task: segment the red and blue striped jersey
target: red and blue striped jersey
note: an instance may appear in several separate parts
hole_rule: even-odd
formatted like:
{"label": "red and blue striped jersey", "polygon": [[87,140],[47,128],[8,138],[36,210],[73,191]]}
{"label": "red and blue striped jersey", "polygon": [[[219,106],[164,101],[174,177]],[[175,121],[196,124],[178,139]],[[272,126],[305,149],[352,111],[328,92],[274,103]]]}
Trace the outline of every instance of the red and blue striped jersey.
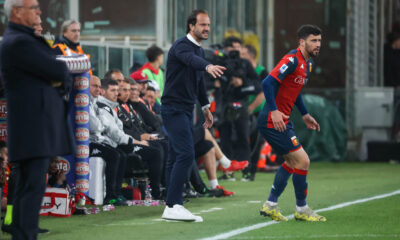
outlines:
{"label": "red and blue striped jersey", "polygon": [[[299,48],[291,51],[283,57],[273,70],[271,71],[269,75],[275,78],[279,83],[278,89],[275,89],[276,96],[275,101],[277,109],[286,115],[289,116],[292,110],[294,104],[303,87],[307,83],[311,70],[312,72],[313,62],[311,58],[307,61],[306,61],[301,52]],[[267,128],[273,128],[273,124],[271,118],[271,114],[269,111],[268,116]],[[284,119],[285,124],[289,123],[289,119]]]}

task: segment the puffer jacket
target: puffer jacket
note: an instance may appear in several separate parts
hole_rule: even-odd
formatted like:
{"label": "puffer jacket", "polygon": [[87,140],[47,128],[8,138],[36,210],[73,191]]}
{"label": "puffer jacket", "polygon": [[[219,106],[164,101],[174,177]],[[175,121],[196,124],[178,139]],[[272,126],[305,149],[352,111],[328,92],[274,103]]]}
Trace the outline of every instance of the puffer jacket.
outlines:
{"label": "puffer jacket", "polygon": [[[98,114],[98,119],[105,129],[101,132],[103,137],[105,138],[105,142],[113,147],[117,147],[119,145],[125,145],[129,143],[130,136],[126,134],[123,130],[123,125],[122,123],[113,109],[118,106],[118,102],[113,102],[101,96],[99,96],[97,100]],[[102,130],[99,126],[98,132]],[[92,122],[89,123],[92,124]]]}

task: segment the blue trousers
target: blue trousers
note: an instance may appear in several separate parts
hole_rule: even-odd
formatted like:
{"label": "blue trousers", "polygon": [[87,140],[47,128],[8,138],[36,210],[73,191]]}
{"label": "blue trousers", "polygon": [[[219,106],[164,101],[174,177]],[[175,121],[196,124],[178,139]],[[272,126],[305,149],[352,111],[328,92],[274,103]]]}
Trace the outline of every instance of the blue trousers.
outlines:
{"label": "blue trousers", "polygon": [[193,115],[191,111],[180,109],[173,106],[168,106],[162,105],[161,111],[164,127],[168,135],[169,145],[168,154],[168,158],[166,166],[166,181],[167,193],[166,204],[172,206],[170,205],[178,204],[183,205],[183,198],[182,196],[184,183],[188,181],[190,172],[195,156],[193,138]]}

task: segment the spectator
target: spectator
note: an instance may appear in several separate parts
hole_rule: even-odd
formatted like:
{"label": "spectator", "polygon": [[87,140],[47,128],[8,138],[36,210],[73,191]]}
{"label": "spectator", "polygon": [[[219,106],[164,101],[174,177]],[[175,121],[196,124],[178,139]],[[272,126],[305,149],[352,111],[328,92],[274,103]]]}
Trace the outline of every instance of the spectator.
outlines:
{"label": "spectator", "polygon": [[[159,197],[160,191],[159,186],[161,178],[161,172],[159,169],[161,156],[159,152],[150,147],[148,141],[133,138],[123,131],[123,124],[119,119],[115,110],[119,105],[117,101],[118,97],[118,84],[115,80],[109,79],[103,79],[102,83],[102,87],[105,92],[104,97],[100,96],[99,95],[97,104],[99,109],[99,118],[103,123],[106,129],[105,133],[111,142],[113,147],[117,147],[120,149],[121,159],[120,169],[125,169],[128,160],[128,166],[133,166],[137,159],[138,154],[142,160],[149,165],[149,171],[150,185],[152,188],[152,194],[155,198]],[[121,183],[117,183],[118,190],[121,186]],[[124,199],[121,195],[118,197]]]}
{"label": "spectator", "polygon": [[129,79],[130,85],[130,92],[129,99],[127,103],[127,104],[135,110],[142,118],[144,123],[149,127],[150,127],[149,132],[156,133],[160,135],[164,135],[162,132],[161,128],[162,122],[161,117],[160,117],[156,115],[146,106],[146,102],[138,96],[140,95],[139,91],[139,87],[135,80]]}
{"label": "spectator", "polygon": [[104,79],[112,79],[118,82],[118,83],[122,82],[125,78],[121,70],[119,69],[113,68],[115,69],[109,69],[111,70],[107,71],[104,77]]}
{"label": "spectator", "polygon": [[156,100],[156,90],[152,87],[148,87],[146,91],[146,93],[143,97],[143,98],[146,102],[148,104],[148,108],[153,110],[154,113],[158,115],[161,113],[161,106]]}
{"label": "spectator", "polygon": [[[146,56],[148,60],[148,62],[143,65],[140,69],[135,72],[131,74],[131,77],[136,80],[137,76],[141,74],[142,73],[147,76],[146,77],[146,78],[153,81],[157,83],[160,89],[160,95],[164,94],[163,93],[164,87],[164,74],[161,68],[159,67],[163,64],[164,60],[164,54],[163,50],[155,45],[152,46],[146,50]],[[160,96],[157,97],[157,102],[161,105]]]}
{"label": "spectator", "polygon": [[97,104],[97,100],[100,94],[101,83],[99,77],[92,75],[90,81],[90,101],[89,105],[90,109],[89,117],[90,125],[90,157],[101,157],[106,163],[105,173],[106,181],[106,195],[104,201],[105,204],[126,205],[124,199],[118,198],[119,192],[118,188],[119,188],[118,184],[121,183],[124,176],[124,169],[120,167],[120,154],[118,150],[112,146],[112,142],[107,142],[108,138],[104,137],[106,129],[105,127],[99,118],[99,112]]}

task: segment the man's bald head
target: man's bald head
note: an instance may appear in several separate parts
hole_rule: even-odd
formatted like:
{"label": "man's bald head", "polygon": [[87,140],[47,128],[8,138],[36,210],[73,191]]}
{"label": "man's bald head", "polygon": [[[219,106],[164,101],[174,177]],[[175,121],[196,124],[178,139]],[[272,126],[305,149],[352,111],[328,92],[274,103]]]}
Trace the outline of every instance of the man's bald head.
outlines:
{"label": "man's bald head", "polygon": [[97,76],[93,75],[92,74],[90,81],[90,94],[95,98],[96,98],[100,95],[101,87],[101,82],[99,78]]}

